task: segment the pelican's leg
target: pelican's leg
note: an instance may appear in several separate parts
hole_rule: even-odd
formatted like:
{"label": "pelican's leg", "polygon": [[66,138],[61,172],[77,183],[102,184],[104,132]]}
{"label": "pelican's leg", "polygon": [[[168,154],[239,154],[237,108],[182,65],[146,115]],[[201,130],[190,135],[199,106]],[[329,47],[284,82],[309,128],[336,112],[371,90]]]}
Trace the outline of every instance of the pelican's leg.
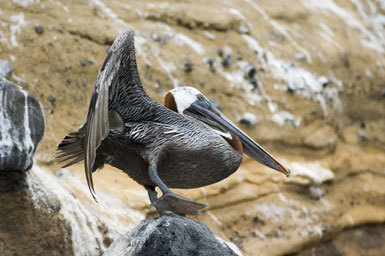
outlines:
{"label": "pelican's leg", "polygon": [[207,205],[183,197],[175,194],[168,188],[160,178],[158,174],[156,165],[149,165],[149,174],[151,181],[159,187],[163,194],[161,197],[151,204],[156,207],[156,208],[161,215],[165,210],[171,211],[180,215],[199,215],[199,210],[200,210],[207,206]]}
{"label": "pelican's leg", "polygon": [[162,209],[161,209],[155,205],[154,204],[157,200],[157,192],[155,190],[155,186],[145,186],[146,189],[148,193],[148,195],[150,199],[151,205],[154,205],[156,208],[159,214],[162,215],[166,214],[164,210]]}

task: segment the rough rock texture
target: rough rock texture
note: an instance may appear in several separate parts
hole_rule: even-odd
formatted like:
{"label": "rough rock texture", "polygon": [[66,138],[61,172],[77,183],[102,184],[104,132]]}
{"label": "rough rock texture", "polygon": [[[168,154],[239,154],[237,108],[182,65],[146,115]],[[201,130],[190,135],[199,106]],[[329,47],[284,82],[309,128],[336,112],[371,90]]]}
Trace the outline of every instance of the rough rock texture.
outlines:
{"label": "rough rock texture", "polygon": [[0,255],[71,255],[75,254],[84,255],[92,255],[101,254],[111,241],[106,226],[81,205],[68,191],[64,189],[55,176],[40,169],[37,165],[33,167],[33,156],[43,136],[45,123],[43,109],[40,102],[22,88],[0,77],[0,189]]}
{"label": "rough rock texture", "polygon": [[[206,225],[198,221],[172,214],[162,216],[158,218],[143,221],[132,231],[127,233],[113,243],[105,253],[104,256],[150,256],[154,255],[173,256],[188,256],[192,255],[203,256],[207,255],[220,256],[234,256],[239,255],[239,251],[233,251],[226,242],[216,236],[208,229]],[[232,243],[232,247],[237,250],[236,246]]]}
{"label": "rough rock texture", "polygon": [[111,238],[119,237],[114,232],[109,231],[107,226],[84,206],[74,195],[64,188],[53,174],[43,170],[35,164],[29,172],[18,172],[14,171],[0,172],[0,256],[23,255],[100,255],[111,243]]}
{"label": "rough rock texture", "polygon": [[[249,112],[258,116],[258,122],[254,127],[242,126],[251,137],[292,168],[294,176],[290,179],[247,160],[233,176],[220,183],[200,189],[177,192],[183,195],[209,204],[210,208],[197,219],[209,226],[214,233],[237,244],[245,255],[281,255],[299,252],[331,239],[343,230],[369,223],[378,223],[382,228],[385,221],[385,86],[385,28],[383,24],[385,13],[385,3],[379,0],[287,0],[169,1],[43,0],[0,0],[0,59],[8,60],[14,69],[11,79],[38,97],[44,106],[47,119],[46,135],[36,155],[39,163],[55,172],[60,167],[53,164],[53,150],[65,134],[78,128],[84,120],[90,95],[99,69],[106,55],[106,50],[121,29],[130,27],[136,30],[137,61],[143,84],[150,95],[161,101],[163,93],[177,85],[189,85],[199,88],[210,99],[215,99],[224,113],[233,120],[241,120],[242,113]],[[124,233],[144,215],[131,216],[138,212],[154,216],[154,210],[149,207],[146,191],[124,175],[108,167],[95,174],[95,184],[100,205],[91,202],[84,182],[83,165],[79,164],[70,170],[74,174],[68,178],[61,176],[57,178],[98,217],[102,209],[109,209],[114,223],[105,233],[119,232]],[[337,240],[339,251],[343,254],[351,244]]]}
{"label": "rough rock texture", "polygon": [[345,230],[337,235],[331,240],[321,244],[314,245],[311,249],[305,250],[302,252],[295,255],[300,256],[316,256],[329,255],[333,256],[335,255],[364,256],[380,256],[384,255],[385,249],[385,242],[384,244],[385,236],[385,225],[363,225],[352,228]]}
{"label": "rough rock texture", "polygon": [[12,83],[5,79],[0,77],[0,115],[1,119],[0,134],[0,172],[9,171],[25,171],[31,168],[34,154],[43,136],[45,124],[43,108],[38,100],[22,88]]}
{"label": "rough rock texture", "polygon": [[44,190],[35,175],[25,172],[32,167],[34,154],[43,136],[45,123],[43,109],[40,102],[22,88],[10,82],[4,78],[0,77],[0,116],[1,120],[0,131],[0,245],[0,255],[72,255],[72,248],[71,229],[67,220],[60,214],[60,203],[57,197],[37,197],[35,192]]}
{"label": "rough rock texture", "polygon": [[55,200],[49,199],[51,208],[47,208],[42,211],[37,209],[34,205],[41,205],[38,201],[34,200],[30,190],[29,189],[30,185],[27,177],[25,173],[15,172],[0,172],[0,247],[0,254],[5,256],[12,255],[72,255],[71,229],[67,221],[59,214],[60,208],[60,203],[58,199]]}

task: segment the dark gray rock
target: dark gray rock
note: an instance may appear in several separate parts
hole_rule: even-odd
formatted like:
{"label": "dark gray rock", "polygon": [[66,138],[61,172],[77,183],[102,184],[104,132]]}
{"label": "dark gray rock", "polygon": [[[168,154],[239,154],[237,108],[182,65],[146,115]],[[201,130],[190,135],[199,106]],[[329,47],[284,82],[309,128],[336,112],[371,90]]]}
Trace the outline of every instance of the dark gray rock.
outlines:
{"label": "dark gray rock", "polygon": [[155,255],[164,256],[188,256],[192,255],[199,256],[218,256],[241,255],[238,248],[233,243],[228,243],[217,237],[210,231],[206,225],[196,220],[191,219],[173,214],[161,216],[161,217],[143,221],[132,231],[127,233],[113,243],[107,250],[103,256],[151,256]]}
{"label": "dark gray rock", "polygon": [[226,55],[222,58],[221,62],[222,66],[226,68],[230,66],[231,65],[233,61],[231,57],[231,55]]}
{"label": "dark gray rock", "polygon": [[52,96],[50,96],[49,95],[48,100],[52,105],[54,107],[56,107],[56,98]]}
{"label": "dark gray rock", "polygon": [[245,65],[242,69],[242,71],[244,75],[245,78],[249,78],[249,79],[253,78],[256,73],[256,67],[252,64],[248,63],[250,64]]}
{"label": "dark gray rock", "polygon": [[191,61],[190,59],[185,59],[185,60],[181,65],[181,69],[185,71],[185,72],[189,72],[193,71],[194,67],[194,65]]}
{"label": "dark gray rock", "polygon": [[210,71],[213,73],[217,72],[216,71],[214,64],[214,60],[211,58],[207,58],[206,61],[207,64],[208,62],[210,69]]}
{"label": "dark gray rock", "polygon": [[33,160],[33,156],[44,134],[45,122],[43,108],[38,100],[22,88],[1,77],[0,80],[0,118],[1,122],[0,129],[0,171],[26,171],[32,167]]}
{"label": "dark gray rock", "polygon": [[35,28],[34,29],[36,33],[36,34],[41,35],[44,33],[44,28],[42,26],[38,25],[37,25],[33,27]]}
{"label": "dark gray rock", "polygon": [[12,74],[13,70],[9,62],[10,61],[4,60],[0,60],[0,77],[7,78]]}

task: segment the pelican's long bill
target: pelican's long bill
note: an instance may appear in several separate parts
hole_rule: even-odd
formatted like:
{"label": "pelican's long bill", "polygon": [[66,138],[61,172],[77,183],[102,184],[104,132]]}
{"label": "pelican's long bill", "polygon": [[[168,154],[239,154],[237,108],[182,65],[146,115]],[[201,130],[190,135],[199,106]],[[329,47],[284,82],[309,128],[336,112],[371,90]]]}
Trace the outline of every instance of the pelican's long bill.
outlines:
{"label": "pelican's long bill", "polygon": [[[205,100],[201,101],[197,101],[191,104],[189,108],[185,109],[184,113],[192,116],[204,122],[213,128],[218,130],[219,126],[226,131],[231,132],[237,136],[240,140],[243,146],[244,153],[245,153],[253,159],[267,166],[284,174],[288,177],[290,176],[290,170],[286,168],[281,164],[263,148],[252,139],[216,108]],[[217,124],[213,124],[214,121]]]}

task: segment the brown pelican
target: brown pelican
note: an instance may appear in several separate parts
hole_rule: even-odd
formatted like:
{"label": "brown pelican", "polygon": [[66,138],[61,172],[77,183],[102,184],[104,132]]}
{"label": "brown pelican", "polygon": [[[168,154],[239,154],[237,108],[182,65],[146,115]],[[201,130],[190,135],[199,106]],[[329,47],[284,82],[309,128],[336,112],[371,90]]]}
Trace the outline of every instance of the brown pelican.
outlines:
{"label": "brown pelican", "polygon": [[[165,108],[147,95],[142,86],[137,68],[134,45],[134,32],[126,29],[116,38],[99,72],[91,98],[85,123],[77,131],[66,136],[58,146],[58,157],[63,161],[69,161],[63,168],[84,159],[86,178],[91,193],[96,201],[92,177],[92,172],[102,167],[106,163],[122,170],[147,189],[151,203],[161,215],[168,211],[183,215],[197,215],[199,210],[207,205],[174,194],[169,188],[197,188],[218,182],[235,172],[241,163],[243,152],[261,163],[289,176],[289,170],[284,167],[266,151],[228,119],[197,90],[191,87],[183,87],[172,90],[165,95]],[[163,194],[159,199],[155,190],[156,185]]]}

